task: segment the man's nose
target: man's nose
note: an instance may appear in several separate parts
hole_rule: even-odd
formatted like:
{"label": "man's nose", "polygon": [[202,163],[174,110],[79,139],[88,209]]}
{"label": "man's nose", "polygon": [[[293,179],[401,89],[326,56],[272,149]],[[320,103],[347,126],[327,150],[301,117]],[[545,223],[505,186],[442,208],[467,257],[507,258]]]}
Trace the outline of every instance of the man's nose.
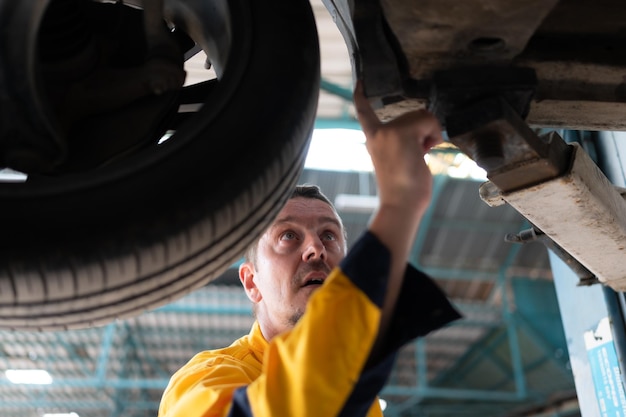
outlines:
{"label": "man's nose", "polygon": [[306,241],[305,246],[303,253],[303,261],[307,262],[309,261],[318,259],[325,260],[327,255],[325,246],[321,240],[318,236],[309,236]]}

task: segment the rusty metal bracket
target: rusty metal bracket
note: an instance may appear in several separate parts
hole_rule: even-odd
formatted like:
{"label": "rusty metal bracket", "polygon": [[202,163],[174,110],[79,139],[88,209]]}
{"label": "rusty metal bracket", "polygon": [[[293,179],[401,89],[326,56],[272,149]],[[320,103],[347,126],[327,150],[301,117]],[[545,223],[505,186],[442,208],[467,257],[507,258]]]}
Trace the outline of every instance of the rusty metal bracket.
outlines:
{"label": "rusty metal bracket", "polygon": [[566,143],[556,135],[551,134],[539,137],[526,124],[515,110],[501,97],[483,99],[466,108],[449,115],[446,120],[447,131],[451,141],[487,171],[487,177],[503,192],[508,192],[533,185],[561,175],[568,167],[571,151]]}

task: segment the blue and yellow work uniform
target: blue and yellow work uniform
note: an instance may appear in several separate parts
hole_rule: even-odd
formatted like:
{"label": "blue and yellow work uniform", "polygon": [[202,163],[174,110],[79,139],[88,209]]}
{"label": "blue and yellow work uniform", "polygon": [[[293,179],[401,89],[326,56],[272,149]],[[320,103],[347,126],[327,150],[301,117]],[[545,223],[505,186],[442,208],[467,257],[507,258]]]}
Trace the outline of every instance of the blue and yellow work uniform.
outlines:
{"label": "blue and yellow work uniform", "polygon": [[408,265],[401,290],[381,354],[375,358],[370,358],[370,353],[377,336],[390,263],[390,252],[373,234],[366,232],[357,242],[344,260],[329,276],[323,286],[311,296],[305,314],[292,330],[277,336],[268,342],[263,338],[258,323],[254,324],[251,332],[226,348],[199,353],[173,376],[162,398],[158,417],[210,417],[235,416],[276,417],[383,416],[376,397],[390,374],[397,350],[408,341],[438,328],[459,317],[444,295],[428,277]]}

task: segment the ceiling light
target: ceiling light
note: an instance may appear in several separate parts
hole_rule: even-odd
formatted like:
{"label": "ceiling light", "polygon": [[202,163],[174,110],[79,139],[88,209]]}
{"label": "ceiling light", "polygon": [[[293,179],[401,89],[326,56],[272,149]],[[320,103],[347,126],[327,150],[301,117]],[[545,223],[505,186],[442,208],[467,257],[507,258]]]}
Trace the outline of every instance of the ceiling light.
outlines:
{"label": "ceiling light", "polygon": [[23,384],[44,385],[52,383],[52,377],[47,371],[39,369],[10,369],[5,371],[5,375],[9,381],[15,384]]}
{"label": "ceiling light", "polygon": [[78,414],[74,412],[69,412],[71,413],[45,413],[41,416],[44,417],[79,417],[79,415]]}
{"label": "ceiling light", "polygon": [[79,415],[73,412],[69,413],[45,413],[40,417],[79,417]]}

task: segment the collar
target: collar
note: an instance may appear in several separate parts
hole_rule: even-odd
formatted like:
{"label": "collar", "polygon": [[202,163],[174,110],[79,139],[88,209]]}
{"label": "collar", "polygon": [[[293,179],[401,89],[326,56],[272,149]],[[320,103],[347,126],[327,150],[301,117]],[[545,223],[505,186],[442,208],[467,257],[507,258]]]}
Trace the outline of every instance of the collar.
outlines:
{"label": "collar", "polygon": [[255,321],[247,337],[249,345],[251,349],[255,354],[259,360],[262,360],[264,352],[269,344],[265,339],[261,331],[258,321]]}

